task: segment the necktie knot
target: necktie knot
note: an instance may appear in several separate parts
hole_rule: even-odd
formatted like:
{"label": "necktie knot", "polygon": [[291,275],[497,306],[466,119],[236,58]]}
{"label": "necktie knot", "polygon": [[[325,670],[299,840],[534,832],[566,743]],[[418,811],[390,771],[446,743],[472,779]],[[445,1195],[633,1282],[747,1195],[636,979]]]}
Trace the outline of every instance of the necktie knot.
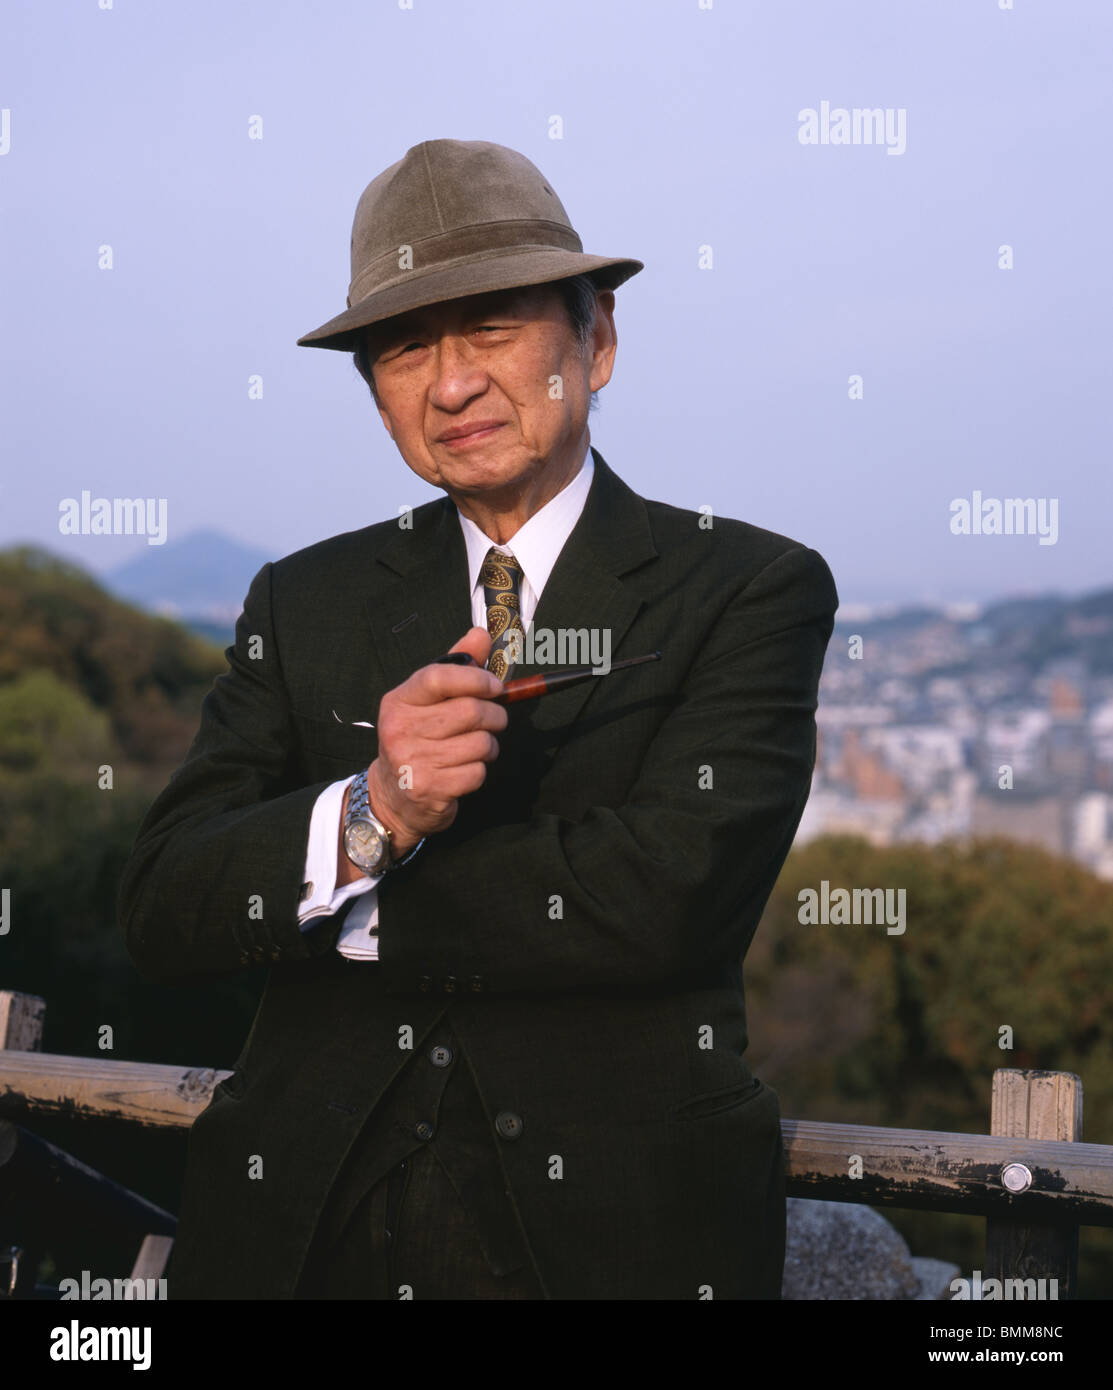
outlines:
{"label": "necktie knot", "polygon": [[523,572],[516,558],[493,545],[487,553],[480,572],[480,577],[484,590],[488,631],[492,639],[492,645],[486,666],[503,681],[508,678],[513,665],[511,648],[516,646],[518,650],[525,633],[520,614],[520,585]]}

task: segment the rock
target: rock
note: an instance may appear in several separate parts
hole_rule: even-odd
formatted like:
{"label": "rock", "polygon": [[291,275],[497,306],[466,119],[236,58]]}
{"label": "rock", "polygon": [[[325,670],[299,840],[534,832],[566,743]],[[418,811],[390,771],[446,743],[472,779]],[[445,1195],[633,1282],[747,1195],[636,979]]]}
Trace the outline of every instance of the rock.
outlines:
{"label": "rock", "polygon": [[920,1292],[915,1296],[917,1300],[950,1300],[953,1296],[950,1286],[951,1281],[961,1276],[962,1272],[959,1266],[943,1261],[926,1257],[912,1257],[912,1264],[915,1272],[920,1281]]}
{"label": "rock", "polygon": [[787,1300],[916,1300],[921,1294],[921,1285],[906,1242],[889,1222],[873,1208],[857,1204],[790,1198],[787,1202],[786,1256],[781,1296]]}

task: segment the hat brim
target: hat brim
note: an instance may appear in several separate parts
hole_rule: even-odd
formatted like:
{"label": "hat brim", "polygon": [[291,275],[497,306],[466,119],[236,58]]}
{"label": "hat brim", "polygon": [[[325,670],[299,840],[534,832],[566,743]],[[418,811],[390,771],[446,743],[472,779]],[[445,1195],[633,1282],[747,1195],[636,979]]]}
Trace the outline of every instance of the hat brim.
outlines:
{"label": "hat brim", "polygon": [[297,345],[355,352],[363,328],[410,310],[474,294],[538,284],[582,274],[592,275],[601,288],[614,289],[645,267],[640,260],[600,257],[546,247],[513,251],[501,249],[484,257],[472,257],[409,276],[405,281],[370,294],[349,309],[297,340]]}

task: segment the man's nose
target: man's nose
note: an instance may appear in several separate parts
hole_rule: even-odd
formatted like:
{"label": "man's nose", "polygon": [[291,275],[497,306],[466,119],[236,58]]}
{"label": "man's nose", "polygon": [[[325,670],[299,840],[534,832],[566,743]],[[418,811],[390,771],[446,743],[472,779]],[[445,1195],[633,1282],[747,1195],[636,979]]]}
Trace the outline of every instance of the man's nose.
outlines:
{"label": "man's nose", "polygon": [[438,407],[449,411],[458,409],[486,387],[487,374],[478,362],[474,349],[464,338],[444,335],[438,345],[434,380],[431,392],[431,402]]}

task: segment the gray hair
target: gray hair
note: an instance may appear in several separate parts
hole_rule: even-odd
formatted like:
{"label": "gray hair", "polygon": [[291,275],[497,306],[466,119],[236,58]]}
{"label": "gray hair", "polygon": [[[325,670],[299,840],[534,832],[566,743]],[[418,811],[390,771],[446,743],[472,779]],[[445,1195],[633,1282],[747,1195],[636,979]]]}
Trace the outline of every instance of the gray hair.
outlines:
{"label": "gray hair", "polygon": [[[594,279],[587,273],[548,283],[560,293],[571,326],[581,352],[585,352],[595,324],[598,287]],[[377,406],[379,404],[368,347],[367,334],[362,334],[352,358],[357,369],[368,385]],[[588,411],[598,409],[598,391],[592,391]]]}

